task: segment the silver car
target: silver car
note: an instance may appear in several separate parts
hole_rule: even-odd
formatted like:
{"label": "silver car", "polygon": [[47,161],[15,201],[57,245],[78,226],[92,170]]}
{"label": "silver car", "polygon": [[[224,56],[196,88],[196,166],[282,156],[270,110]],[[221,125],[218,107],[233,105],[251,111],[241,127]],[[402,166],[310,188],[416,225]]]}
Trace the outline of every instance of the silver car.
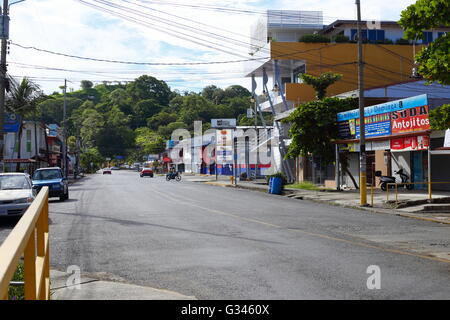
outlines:
{"label": "silver car", "polygon": [[33,190],[31,180],[28,174],[22,173],[0,173],[0,216],[18,216],[24,213],[33,201],[36,195],[36,191]]}

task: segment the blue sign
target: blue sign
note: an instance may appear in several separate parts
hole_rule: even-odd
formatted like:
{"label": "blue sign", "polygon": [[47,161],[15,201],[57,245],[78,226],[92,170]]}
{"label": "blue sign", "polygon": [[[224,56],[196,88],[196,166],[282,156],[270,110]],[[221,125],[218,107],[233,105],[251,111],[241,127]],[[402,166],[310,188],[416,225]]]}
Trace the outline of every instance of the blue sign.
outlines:
{"label": "blue sign", "polygon": [[[424,106],[428,105],[427,94],[424,94],[408,98],[392,101],[364,108],[364,116],[372,116],[411,108],[416,107]],[[337,121],[344,121],[359,118],[359,109],[355,109],[350,111],[342,112],[337,114]]]}
{"label": "blue sign", "polygon": [[120,160],[124,159],[124,156],[116,156],[115,158],[118,160]]}
{"label": "blue sign", "polygon": [[20,126],[21,120],[20,116],[15,114],[11,114],[7,113],[6,115],[5,113],[4,124],[4,132],[18,132]]}

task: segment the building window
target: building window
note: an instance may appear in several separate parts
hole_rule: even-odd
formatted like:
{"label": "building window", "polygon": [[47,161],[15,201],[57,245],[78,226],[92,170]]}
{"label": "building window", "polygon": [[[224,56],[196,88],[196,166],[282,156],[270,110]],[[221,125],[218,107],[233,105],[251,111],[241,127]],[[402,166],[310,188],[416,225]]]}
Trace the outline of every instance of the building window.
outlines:
{"label": "building window", "polygon": [[437,37],[438,38],[442,37],[442,36],[446,35],[446,32],[438,32]]}
{"label": "building window", "polygon": [[27,141],[31,141],[31,130],[26,130],[26,139]]}
{"label": "building window", "polygon": [[31,152],[31,141],[27,141],[26,146],[26,152]]}
{"label": "building window", "polygon": [[425,44],[431,43],[433,40],[433,33],[428,31],[427,32],[423,32],[423,36],[422,43]]}

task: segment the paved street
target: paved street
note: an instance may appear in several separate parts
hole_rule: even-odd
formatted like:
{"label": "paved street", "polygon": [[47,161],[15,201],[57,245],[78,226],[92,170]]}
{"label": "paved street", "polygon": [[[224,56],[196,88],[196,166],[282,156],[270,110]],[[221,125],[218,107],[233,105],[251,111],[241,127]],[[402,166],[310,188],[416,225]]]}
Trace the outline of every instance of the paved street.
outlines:
{"label": "paved street", "polygon": [[[83,273],[106,280],[116,280],[154,288],[169,290],[201,299],[445,299],[450,298],[450,255],[449,226],[435,223],[326,205],[267,194],[260,192],[219,187],[190,181],[186,175],[181,182],[165,182],[164,177],[140,178],[137,172],[114,171],[112,175],[92,175],[71,186],[69,202],[50,201],[51,267],[63,271],[70,265],[78,265]],[[365,271],[372,264],[381,268],[381,290],[368,290],[366,284],[369,275]],[[0,224],[0,242],[5,237],[14,223],[3,220]]]}

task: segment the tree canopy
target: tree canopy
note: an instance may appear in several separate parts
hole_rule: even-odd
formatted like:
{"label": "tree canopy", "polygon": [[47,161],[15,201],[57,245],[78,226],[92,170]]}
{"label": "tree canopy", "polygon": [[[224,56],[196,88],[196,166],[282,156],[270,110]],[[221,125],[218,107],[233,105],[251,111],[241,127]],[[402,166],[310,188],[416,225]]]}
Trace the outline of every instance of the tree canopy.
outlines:
{"label": "tree canopy", "polygon": [[[450,25],[450,0],[419,0],[414,4],[410,5],[406,9],[402,11],[399,23],[405,30],[405,37],[412,40],[423,39],[424,35],[424,31]],[[425,47],[416,55],[416,60],[419,65],[418,70],[419,74],[430,81],[435,81],[444,84],[450,84],[450,35],[448,32],[443,34]]]}

